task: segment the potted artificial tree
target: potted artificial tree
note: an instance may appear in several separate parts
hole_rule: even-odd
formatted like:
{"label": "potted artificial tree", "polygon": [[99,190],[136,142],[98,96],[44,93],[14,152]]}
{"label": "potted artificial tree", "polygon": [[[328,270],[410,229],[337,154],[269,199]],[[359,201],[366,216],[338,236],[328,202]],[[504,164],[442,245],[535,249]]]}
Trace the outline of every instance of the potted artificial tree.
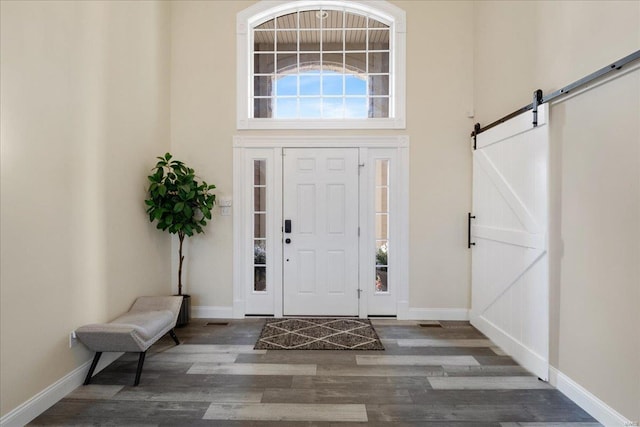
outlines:
{"label": "potted artificial tree", "polygon": [[215,195],[211,193],[216,185],[209,185],[204,181],[198,182],[194,170],[186,166],[183,162],[173,159],[171,153],[167,153],[162,157],[157,157],[158,161],[148,178],[150,185],[148,192],[149,198],[145,200],[150,221],[157,221],[157,228],[172,234],[177,234],[179,239],[178,295],[183,297],[183,303],[177,325],[184,326],[189,323],[190,313],[190,295],[183,295],[182,290],[183,242],[186,236],[191,236],[195,233],[203,233],[203,228],[212,217],[212,210],[215,203]]}

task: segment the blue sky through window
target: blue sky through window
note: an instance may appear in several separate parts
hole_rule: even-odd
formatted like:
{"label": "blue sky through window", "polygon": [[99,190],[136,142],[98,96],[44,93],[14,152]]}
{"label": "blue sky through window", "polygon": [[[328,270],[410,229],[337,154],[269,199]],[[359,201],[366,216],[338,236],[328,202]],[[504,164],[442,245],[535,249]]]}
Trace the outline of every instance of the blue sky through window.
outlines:
{"label": "blue sky through window", "polygon": [[335,71],[323,70],[321,75],[318,70],[311,70],[300,73],[285,75],[277,79],[275,95],[276,109],[276,118],[368,118],[367,87],[367,79],[351,74],[343,74]]}

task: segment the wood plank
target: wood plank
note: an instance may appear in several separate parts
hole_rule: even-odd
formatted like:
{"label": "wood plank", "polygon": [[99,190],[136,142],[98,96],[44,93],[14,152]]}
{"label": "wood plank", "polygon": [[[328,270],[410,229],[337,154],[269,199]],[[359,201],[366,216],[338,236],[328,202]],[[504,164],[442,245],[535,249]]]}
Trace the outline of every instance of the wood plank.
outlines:
{"label": "wood plank", "polygon": [[496,405],[500,404],[511,405],[520,405],[523,407],[532,407],[536,406],[540,408],[558,406],[559,399],[562,400],[562,394],[558,391],[554,389],[539,389],[533,390],[529,389],[497,390],[447,390],[419,389],[415,388],[409,390],[413,403],[427,405],[448,405],[452,406],[467,405]]}
{"label": "wood plank", "polygon": [[395,424],[414,423],[439,422],[439,426],[448,426],[456,422],[467,422],[474,426],[485,422],[523,422],[530,420],[573,422],[592,421],[591,417],[583,411],[569,411],[565,408],[554,406],[530,406],[519,404],[461,405],[444,404],[434,405],[422,404],[424,405],[367,405],[367,412],[370,422],[385,422],[391,425]]}
{"label": "wood plank", "polygon": [[227,364],[235,362],[238,354],[228,353],[163,353],[152,356],[154,357],[149,360],[167,362],[192,363],[200,362],[207,363],[223,363]]}
{"label": "wood plank", "polygon": [[157,402],[135,401],[99,400],[91,402],[83,400],[64,399],[44,413],[41,417],[36,418],[30,425],[57,425],[61,426],[78,425],[155,425],[171,420],[175,425],[189,425],[189,419],[201,419],[210,403],[202,402]]}
{"label": "wood plank", "polygon": [[226,375],[315,375],[317,367],[315,364],[260,364],[256,363],[236,364],[223,364],[195,363],[187,372],[187,374]]}
{"label": "wood plank", "polygon": [[262,403],[317,403],[366,404],[413,403],[409,390],[393,387],[377,387],[374,394],[370,389],[352,387],[348,388],[323,388],[317,389],[305,388],[299,389],[295,388],[285,389],[279,389],[273,388],[265,390],[262,399]]}
{"label": "wood plank", "polygon": [[551,389],[552,387],[543,381],[538,380],[536,377],[528,377],[519,376],[515,377],[450,377],[428,378],[433,389],[440,390],[446,389],[465,390],[501,390],[524,389],[532,390],[537,389]]}
{"label": "wood plank", "polygon": [[284,403],[238,404],[223,405],[214,403],[207,410],[203,418],[209,420],[253,420],[270,421],[347,422],[368,422],[365,405],[359,404],[306,404]]}
{"label": "wood plank", "polygon": [[511,423],[513,422],[504,422],[500,423],[500,427],[602,427],[601,423],[581,422],[523,422]]}
{"label": "wood plank", "polygon": [[359,366],[331,365],[318,365],[317,371],[317,375],[332,376],[371,376],[394,377],[413,376],[422,377],[441,376],[445,374],[441,367],[431,366],[383,366],[379,365],[367,366]]}
{"label": "wood plank", "polygon": [[406,355],[457,356],[494,356],[498,354],[495,351],[489,347],[400,347],[394,344],[385,344],[385,348],[384,355]]}
{"label": "wood plank", "polygon": [[79,386],[64,398],[73,399],[86,399],[90,400],[109,399],[113,397],[126,386],[122,385],[112,385],[91,384],[84,386]]}
{"label": "wood plank", "polygon": [[183,387],[177,386],[172,390],[167,390],[167,387],[143,387],[140,386],[128,388],[113,396],[114,400],[164,401],[174,402],[206,402],[229,403],[259,403],[262,399],[263,391],[248,390],[244,391],[238,390],[229,390],[222,388],[190,387]]}
{"label": "wood plank", "polygon": [[451,366],[466,366],[479,365],[478,361],[473,356],[420,356],[408,355],[376,356],[357,355],[356,359],[357,365],[391,365],[400,366],[404,365],[413,366],[442,366],[446,365]]}
{"label": "wood plank", "polygon": [[454,377],[481,376],[485,377],[498,376],[531,376],[530,372],[518,365],[482,365],[478,366],[444,366],[445,376]]}
{"label": "wood plank", "polygon": [[315,364],[333,364],[356,365],[356,354],[367,354],[367,352],[343,351],[315,351],[311,350],[305,351],[298,351],[292,350],[290,351],[271,351],[264,355],[242,354],[236,359],[236,363],[273,363],[280,364],[284,363],[291,364],[308,364],[312,357]]}
{"label": "wood plank", "polygon": [[291,383],[291,388],[298,389],[310,388],[318,390],[319,389],[329,388],[333,389],[364,390],[368,391],[386,389],[414,389],[418,390],[431,389],[431,387],[425,376],[396,376],[392,377],[382,376],[320,376],[301,376],[293,377]]}
{"label": "wood plank", "polygon": [[181,344],[183,345],[175,346],[165,351],[165,353],[176,353],[180,354],[187,353],[225,353],[248,354],[266,354],[267,350],[254,350],[254,345],[231,345],[227,344],[223,345],[205,344]]}
{"label": "wood plank", "polygon": [[508,356],[501,356],[495,355],[497,356],[475,356],[476,360],[482,365],[519,365],[512,357]]}
{"label": "wood plank", "polygon": [[494,345],[489,339],[450,339],[436,338],[426,339],[397,339],[397,345],[401,347],[490,347]]}

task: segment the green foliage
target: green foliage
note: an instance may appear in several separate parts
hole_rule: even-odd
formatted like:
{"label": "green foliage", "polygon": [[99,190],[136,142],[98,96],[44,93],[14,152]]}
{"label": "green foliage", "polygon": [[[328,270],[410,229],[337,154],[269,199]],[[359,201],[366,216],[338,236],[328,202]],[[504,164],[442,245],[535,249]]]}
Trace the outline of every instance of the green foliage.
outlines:
{"label": "green foliage", "polygon": [[196,178],[194,170],[186,166],[183,162],[173,159],[171,153],[167,153],[162,157],[157,157],[158,161],[148,178],[150,185],[148,192],[149,198],[145,200],[150,222],[157,221],[157,228],[172,234],[178,234],[182,239],[184,235],[191,236],[195,233],[203,233],[203,228],[212,217],[212,210],[215,204],[215,195],[210,192],[217,187],[203,181],[199,182]]}
{"label": "green foliage", "polygon": [[376,265],[381,266],[387,266],[388,264],[388,260],[387,249],[386,245],[382,245],[377,249],[376,256]]}
{"label": "green foliage", "polygon": [[266,253],[265,249],[260,246],[256,244],[254,244],[254,264],[266,264]]}

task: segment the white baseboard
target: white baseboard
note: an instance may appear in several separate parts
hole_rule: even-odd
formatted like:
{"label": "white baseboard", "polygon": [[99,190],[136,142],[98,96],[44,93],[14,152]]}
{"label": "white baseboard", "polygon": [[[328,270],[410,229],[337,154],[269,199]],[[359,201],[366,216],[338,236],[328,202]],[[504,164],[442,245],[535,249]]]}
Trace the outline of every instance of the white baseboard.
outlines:
{"label": "white baseboard", "polygon": [[550,384],[556,388],[602,424],[607,427],[638,426],[638,420],[634,421],[629,420],[610,407],[583,387],[564,374],[553,367],[550,367]]}
{"label": "white baseboard", "polygon": [[[403,320],[455,320],[464,321],[469,320],[469,310],[467,309],[434,308],[407,308],[406,317],[403,316]],[[397,319],[401,319],[399,315]]]}
{"label": "white baseboard", "polygon": [[233,307],[229,306],[193,306],[192,309],[192,314],[191,312],[193,318],[201,318],[205,319],[210,318],[220,318],[229,319],[233,318]]}
{"label": "white baseboard", "polygon": [[245,307],[246,305],[244,300],[239,300],[239,299],[233,301],[233,305],[232,310],[233,317],[231,318],[241,319],[245,317]]}
{"label": "white baseboard", "polygon": [[548,381],[549,377],[549,367],[548,360],[541,356],[512,337],[494,324],[481,317],[474,316],[471,320],[472,325],[485,335],[519,363],[523,367],[531,372],[543,380]]}
{"label": "white baseboard", "polygon": [[[0,426],[5,427],[18,427],[26,425],[83,383],[92,361],[93,360],[89,360],[40,392],[5,415],[0,420]],[[101,359],[96,368],[95,373],[99,372],[114,361],[120,357],[123,353],[119,352],[117,353],[103,353]]]}
{"label": "white baseboard", "polygon": [[397,311],[396,316],[398,320],[412,320],[408,318],[409,314],[409,305],[408,301],[404,300],[402,301],[398,301],[397,304]]}
{"label": "white baseboard", "polygon": [[[432,309],[414,308],[408,307],[408,304],[398,303],[398,309],[397,318],[400,320],[459,320],[464,321],[469,320],[469,309],[440,309],[436,308]],[[234,318],[234,307],[228,306],[192,306],[192,318],[222,318],[227,319],[240,318],[244,318],[244,314],[238,317],[237,313],[241,313],[240,307],[236,307],[236,314]]]}

